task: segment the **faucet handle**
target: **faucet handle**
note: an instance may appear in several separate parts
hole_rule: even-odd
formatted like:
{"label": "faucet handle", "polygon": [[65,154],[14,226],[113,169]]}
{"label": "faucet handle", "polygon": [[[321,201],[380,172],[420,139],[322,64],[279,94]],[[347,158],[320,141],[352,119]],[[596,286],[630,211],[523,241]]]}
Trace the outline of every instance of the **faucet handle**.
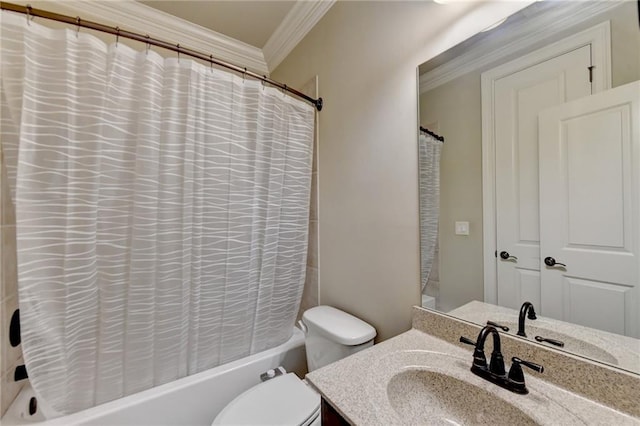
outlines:
{"label": "faucet handle", "polygon": [[486,324],[502,330],[502,331],[507,332],[509,331],[509,327],[503,325],[493,321],[488,320],[486,323]]}
{"label": "faucet handle", "polygon": [[516,363],[517,364],[521,364],[539,373],[543,373],[545,368],[541,365],[515,357],[512,357],[512,362]]}
{"label": "faucet handle", "polygon": [[559,347],[564,347],[564,342],[555,339],[547,338],[540,336],[535,336],[534,339],[538,342],[546,342]]}
{"label": "faucet handle", "polygon": [[521,359],[516,357],[512,357],[512,364],[508,374],[508,378],[511,383],[511,390],[518,393],[527,395],[528,391],[525,384],[525,380],[521,365],[523,365],[536,371],[542,373],[544,370],[543,366],[527,361]]}
{"label": "faucet handle", "polygon": [[521,365],[524,365],[529,368],[540,373],[544,372],[544,367],[541,365],[521,359],[517,357],[512,357],[512,363],[511,367],[509,371],[508,377],[511,381],[524,384],[524,375],[522,370]]}
{"label": "faucet handle", "polygon": [[459,340],[462,343],[464,343],[475,347],[476,345],[476,341],[474,341],[466,337],[462,336],[461,336]]}
{"label": "faucet handle", "polygon": [[463,336],[461,336],[459,340],[461,342],[475,347],[473,356],[474,358],[473,362],[473,366],[483,369],[487,369],[487,363],[484,351],[477,346],[477,342]]}

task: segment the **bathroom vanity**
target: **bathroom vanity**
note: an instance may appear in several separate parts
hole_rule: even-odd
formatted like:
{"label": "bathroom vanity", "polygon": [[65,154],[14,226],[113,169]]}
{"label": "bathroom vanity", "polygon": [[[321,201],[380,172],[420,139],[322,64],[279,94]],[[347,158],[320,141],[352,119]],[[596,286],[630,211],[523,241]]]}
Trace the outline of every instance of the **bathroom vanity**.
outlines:
{"label": "bathroom vanity", "polygon": [[[554,424],[572,425],[592,424],[640,425],[640,409],[635,398],[640,392],[640,378],[632,374],[535,344],[501,333],[502,353],[508,370],[513,356],[545,366],[542,374],[525,369],[526,394],[514,393],[474,374],[470,370],[473,360],[473,348],[459,342],[459,337],[464,336],[474,341],[481,328],[465,321],[416,307],[411,330],[364,351],[308,374],[307,379],[323,396],[323,424],[383,425],[406,424]],[[491,352],[491,339],[487,339],[485,350],[488,363]]]}

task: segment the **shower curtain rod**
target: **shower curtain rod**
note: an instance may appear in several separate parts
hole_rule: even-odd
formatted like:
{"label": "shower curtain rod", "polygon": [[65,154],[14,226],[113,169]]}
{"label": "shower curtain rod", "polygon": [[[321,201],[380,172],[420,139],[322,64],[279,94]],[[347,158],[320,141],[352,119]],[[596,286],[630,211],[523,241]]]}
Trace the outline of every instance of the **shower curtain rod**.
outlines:
{"label": "shower curtain rod", "polygon": [[437,134],[422,126],[420,126],[420,131],[421,131],[433,137],[443,143],[444,143],[444,137]]}
{"label": "shower curtain rod", "polygon": [[61,22],[77,26],[90,29],[111,34],[116,36],[116,42],[118,37],[121,37],[138,41],[150,45],[156,46],[205,61],[231,70],[246,76],[257,79],[288,92],[313,104],[318,111],[322,111],[323,103],[323,98],[314,99],[295,89],[291,88],[284,84],[271,79],[265,75],[260,75],[241,67],[224,61],[194,50],[182,47],[178,44],[172,44],[168,42],[150,37],[149,35],[144,35],[94,22],[81,19],[79,16],[75,18],[40,9],[33,8],[29,5],[23,6],[0,1],[0,9],[26,14],[28,20],[32,17],[38,17]]}

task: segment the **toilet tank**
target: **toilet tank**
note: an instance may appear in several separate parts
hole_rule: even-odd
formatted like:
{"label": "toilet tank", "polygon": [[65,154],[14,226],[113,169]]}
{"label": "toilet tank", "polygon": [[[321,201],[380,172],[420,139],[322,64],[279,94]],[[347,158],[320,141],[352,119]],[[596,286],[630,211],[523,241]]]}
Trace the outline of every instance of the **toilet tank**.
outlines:
{"label": "toilet tank", "polygon": [[345,312],[329,306],[316,306],[304,312],[302,319],[306,331],[305,344],[309,372],[372,346],[376,331],[371,325]]}

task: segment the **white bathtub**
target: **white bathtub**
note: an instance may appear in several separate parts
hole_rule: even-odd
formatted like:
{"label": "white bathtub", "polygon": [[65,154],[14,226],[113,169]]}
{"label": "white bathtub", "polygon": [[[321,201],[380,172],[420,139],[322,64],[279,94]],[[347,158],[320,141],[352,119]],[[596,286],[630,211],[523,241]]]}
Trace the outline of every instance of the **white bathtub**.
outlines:
{"label": "white bathtub", "polygon": [[260,382],[259,374],[278,366],[284,366],[287,371],[294,372],[303,378],[306,371],[306,359],[304,347],[304,334],[295,327],[293,336],[285,343],[275,348],[169,383],[88,409],[68,416],[47,420],[38,412],[32,416],[28,413],[29,401],[34,394],[30,387],[24,387],[1,421],[3,426],[25,425],[58,426],[87,425],[112,426],[119,425],[135,426],[146,425],[196,425],[209,426],[218,413],[236,396]]}

